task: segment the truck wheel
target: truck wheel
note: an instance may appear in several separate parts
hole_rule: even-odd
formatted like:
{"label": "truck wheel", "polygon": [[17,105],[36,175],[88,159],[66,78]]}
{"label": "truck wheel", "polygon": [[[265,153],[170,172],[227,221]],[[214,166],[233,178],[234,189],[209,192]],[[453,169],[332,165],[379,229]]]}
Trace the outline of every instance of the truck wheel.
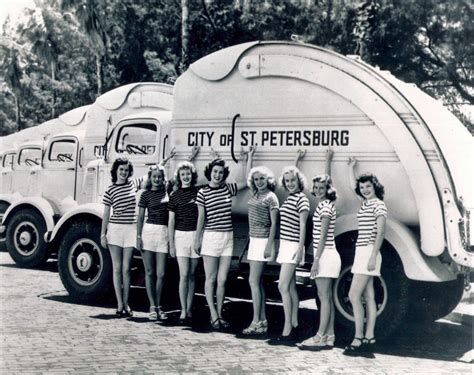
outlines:
{"label": "truck wheel", "polygon": [[456,280],[438,283],[434,282],[430,282],[412,281],[411,287],[414,293],[414,302],[410,308],[410,312],[414,322],[432,322],[438,319],[442,318],[448,314],[458,305],[462,298],[464,291],[464,281],[461,275]]}
{"label": "truck wheel", "polygon": [[[0,224],[6,211],[10,204],[4,201],[0,201]],[[0,251],[2,252],[6,252],[8,251],[6,245],[6,240],[2,240],[4,241],[0,241]]]}
{"label": "truck wheel", "polygon": [[[410,302],[409,281],[405,276],[402,265],[395,250],[387,244],[382,250],[383,261],[382,262],[381,277],[374,278],[375,297],[377,308],[376,337],[380,340],[383,340],[391,335],[399,326],[403,321],[407,314]],[[353,275],[350,271],[352,266],[353,257],[343,257],[343,261],[341,274],[334,284],[334,299],[336,310],[336,320],[339,326],[348,334],[353,334],[354,326],[354,321],[352,305],[349,300],[349,290]]]}
{"label": "truck wheel", "polygon": [[83,301],[98,301],[109,296],[113,289],[112,276],[112,265],[110,255],[108,250],[101,247],[100,242],[100,226],[96,226],[92,223],[76,223],[66,233],[59,248],[58,265],[59,273],[63,284],[72,298]]}
{"label": "truck wheel", "polygon": [[46,224],[42,216],[34,210],[30,209],[22,209],[17,212],[8,223],[6,237],[7,248],[11,256],[16,263],[22,266],[29,267],[36,267],[46,262],[49,256],[47,245],[43,237],[46,230]]}

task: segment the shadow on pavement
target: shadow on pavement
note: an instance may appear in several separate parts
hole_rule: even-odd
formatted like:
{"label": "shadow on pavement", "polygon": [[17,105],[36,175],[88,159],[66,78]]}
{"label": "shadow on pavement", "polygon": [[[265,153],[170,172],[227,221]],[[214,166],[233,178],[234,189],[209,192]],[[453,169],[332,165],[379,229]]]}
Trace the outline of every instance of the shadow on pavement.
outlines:
{"label": "shadow on pavement", "polygon": [[23,269],[33,269],[36,271],[45,271],[58,273],[58,265],[57,260],[52,260],[52,259],[39,266],[33,267],[26,267],[19,265],[15,263],[0,264],[0,267],[10,268]]}

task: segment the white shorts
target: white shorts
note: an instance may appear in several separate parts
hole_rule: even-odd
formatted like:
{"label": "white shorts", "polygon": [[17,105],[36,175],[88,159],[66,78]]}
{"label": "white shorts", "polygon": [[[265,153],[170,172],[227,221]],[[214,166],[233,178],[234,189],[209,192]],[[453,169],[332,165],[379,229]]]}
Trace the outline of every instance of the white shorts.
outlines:
{"label": "white shorts", "polygon": [[[296,260],[293,259],[293,256],[297,253],[298,249],[298,242],[295,242],[281,239],[279,249],[277,260],[275,261],[281,264],[286,263],[293,264],[297,264]],[[300,264],[304,264],[304,253],[303,255]],[[303,251],[305,251],[304,248]]]}
{"label": "white shorts", "polygon": [[214,231],[204,231],[202,240],[201,255],[211,256],[215,257],[226,256],[233,256],[233,231],[222,232]]}
{"label": "white shorts", "polygon": [[108,223],[107,228],[106,238],[108,244],[124,248],[136,247],[136,224],[126,224]]}
{"label": "white shorts", "polygon": [[316,278],[338,278],[341,270],[341,259],[338,252],[335,248],[325,248],[319,260],[319,270]]}
{"label": "white shorts", "polygon": [[270,257],[266,258],[264,256],[264,252],[268,242],[268,238],[260,238],[250,237],[249,246],[247,256],[247,260],[252,261],[260,261],[265,262],[272,261],[275,256],[275,247],[273,242],[273,244]]}
{"label": "white shorts", "polygon": [[380,276],[380,271],[381,267],[382,259],[380,252],[377,254],[376,261],[376,265],[374,271],[368,271],[367,267],[369,259],[371,255],[373,249],[373,245],[367,245],[360,247],[356,247],[354,262],[352,267],[351,272],[355,274],[360,274],[374,276]]}
{"label": "white shorts", "polygon": [[144,250],[161,253],[168,253],[168,227],[165,225],[160,225],[154,224],[144,223],[142,230],[142,249]]}
{"label": "white shorts", "polygon": [[200,258],[200,256],[193,250],[193,246],[194,238],[196,231],[183,231],[175,230],[175,243],[176,255],[177,257]]}

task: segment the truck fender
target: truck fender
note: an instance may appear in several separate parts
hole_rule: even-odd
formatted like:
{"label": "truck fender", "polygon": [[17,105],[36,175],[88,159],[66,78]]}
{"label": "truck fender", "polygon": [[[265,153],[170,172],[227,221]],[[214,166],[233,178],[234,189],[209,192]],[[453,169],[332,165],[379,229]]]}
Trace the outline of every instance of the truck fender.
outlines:
{"label": "truck fender", "polygon": [[[438,282],[448,281],[456,279],[456,275],[450,272],[440,261],[437,257],[429,257],[423,254],[419,248],[418,241],[412,231],[404,225],[397,221],[392,219],[388,219],[386,225],[385,240],[390,243],[397,252],[401,260],[406,275],[409,279],[416,280]],[[352,215],[344,215],[336,219],[335,232],[335,237],[350,231],[358,231],[358,226],[356,214]]]}
{"label": "truck fender", "polygon": [[20,193],[16,192],[15,193],[9,194],[0,194],[0,202],[4,202],[10,205],[14,203],[22,198],[22,196]]}
{"label": "truck fender", "polygon": [[15,201],[14,203],[9,206],[4,215],[2,221],[3,227],[7,223],[10,218],[14,216],[16,212],[20,209],[27,208],[31,208],[37,210],[42,216],[46,224],[47,231],[54,229],[54,216],[55,212],[53,207],[48,201],[41,197],[26,197]]}
{"label": "truck fender", "polygon": [[101,220],[103,216],[103,204],[93,203],[87,203],[89,204],[84,204],[77,207],[68,212],[64,215],[61,218],[52,229],[45,233],[45,241],[49,243],[54,241],[59,232],[65,225],[67,226],[75,218],[82,215],[90,215],[95,216]]}

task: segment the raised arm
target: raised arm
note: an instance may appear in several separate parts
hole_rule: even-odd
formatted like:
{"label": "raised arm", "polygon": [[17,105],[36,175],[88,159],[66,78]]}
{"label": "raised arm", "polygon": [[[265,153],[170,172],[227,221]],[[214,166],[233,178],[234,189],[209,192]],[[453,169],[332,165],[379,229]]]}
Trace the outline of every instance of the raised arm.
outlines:
{"label": "raised arm", "polygon": [[295,156],[294,163],[295,166],[298,167],[299,161],[305,156],[306,152],[306,150],[302,150],[301,149],[297,150],[297,155]]}
{"label": "raised arm", "polygon": [[191,155],[189,156],[187,160],[190,162],[192,162],[195,158],[199,152],[200,150],[200,146],[193,146],[191,151]]}
{"label": "raised arm", "polygon": [[175,156],[176,152],[175,148],[174,146],[171,150],[169,155],[160,161],[159,165],[164,166],[166,165],[169,160]]}
{"label": "raised arm", "polygon": [[354,193],[355,195],[356,182],[355,171],[355,167],[357,163],[357,161],[354,157],[350,157],[348,161],[349,169],[349,176],[351,189]]}
{"label": "raised arm", "polygon": [[256,151],[256,147],[251,145],[248,152],[243,152],[240,154],[244,157],[247,156],[247,161],[243,181],[237,182],[237,190],[241,190],[247,187],[247,177],[251,170],[253,165],[253,158]]}
{"label": "raised arm", "polygon": [[334,152],[329,147],[326,151],[325,164],[325,170],[324,172],[325,174],[330,176],[331,174],[331,164]]}

